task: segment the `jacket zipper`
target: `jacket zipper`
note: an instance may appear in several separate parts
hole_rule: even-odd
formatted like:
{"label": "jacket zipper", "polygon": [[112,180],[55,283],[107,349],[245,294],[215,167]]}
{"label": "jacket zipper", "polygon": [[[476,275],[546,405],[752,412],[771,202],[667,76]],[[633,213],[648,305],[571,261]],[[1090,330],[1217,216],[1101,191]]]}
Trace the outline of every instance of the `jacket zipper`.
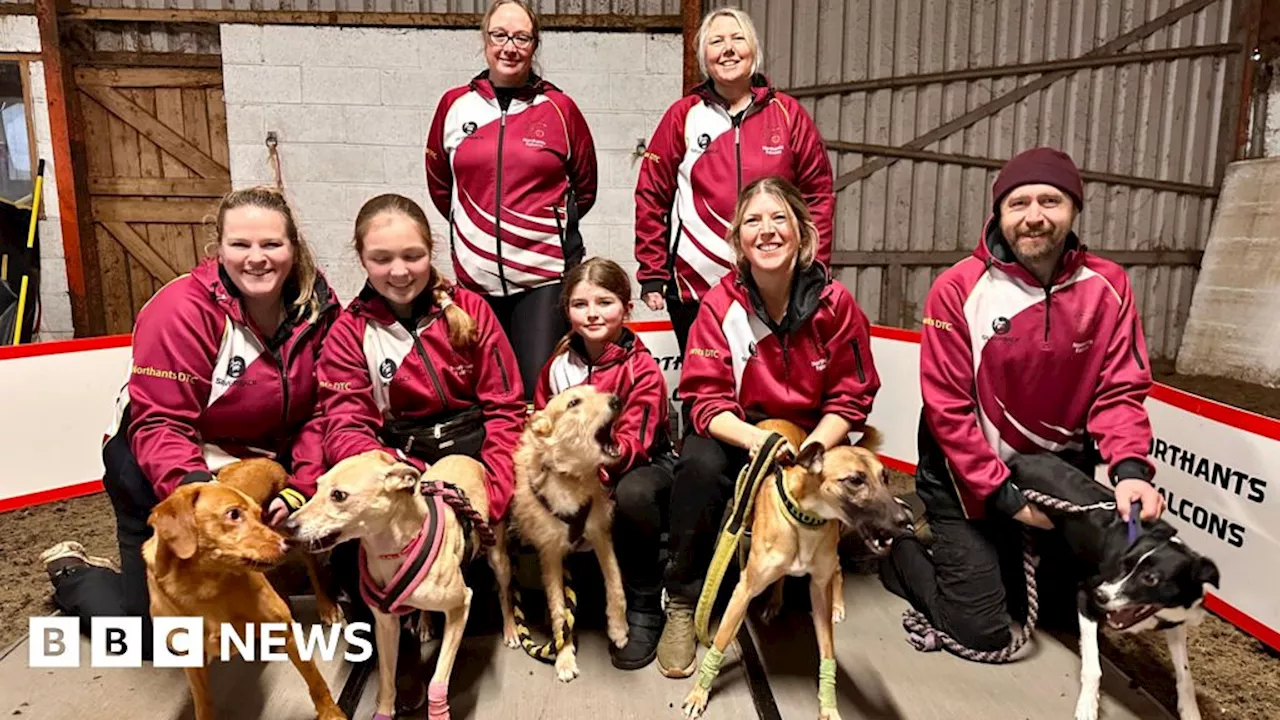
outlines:
{"label": "jacket zipper", "polygon": [[509,380],[505,366],[502,362],[498,352],[498,348],[496,346],[491,348],[491,354],[495,363],[499,369],[503,384],[504,392],[509,392],[511,391]]}
{"label": "jacket zipper", "polygon": [[505,278],[505,269],[502,256],[501,222],[502,202],[502,185],[503,151],[507,111],[503,109],[501,115],[497,154],[496,185],[495,230],[496,252],[499,277],[503,296],[507,295],[507,282]]}
{"label": "jacket zipper", "polygon": [[427,370],[435,390],[442,404],[442,408],[448,404],[441,384],[435,369],[420,341],[420,336],[414,331],[413,340],[415,349],[421,358]]}
{"label": "jacket zipper", "polygon": [[735,152],[737,180],[737,194],[741,195],[742,187],[742,166],[740,137],[741,123],[744,114],[740,114],[733,119],[735,134]]}
{"label": "jacket zipper", "polygon": [[860,341],[856,338],[851,342],[853,351],[857,376],[860,383],[865,383],[866,379],[864,367],[860,354]]}
{"label": "jacket zipper", "polygon": [[1051,285],[1044,288],[1046,297],[1045,304],[1044,337],[1044,342],[1048,343],[1050,335],[1050,322],[1052,289]]}

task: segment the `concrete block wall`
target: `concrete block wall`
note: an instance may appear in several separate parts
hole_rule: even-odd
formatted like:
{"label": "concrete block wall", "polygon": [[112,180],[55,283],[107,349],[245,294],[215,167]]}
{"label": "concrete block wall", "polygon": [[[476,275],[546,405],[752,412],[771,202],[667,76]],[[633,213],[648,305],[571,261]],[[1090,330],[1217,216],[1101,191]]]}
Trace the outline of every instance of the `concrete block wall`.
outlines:
{"label": "concrete block wall", "polygon": [[[350,244],[354,218],[363,201],[389,190],[411,197],[423,205],[435,231],[444,236],[448,227],[427,199],[423,145],[438,100],[447,89],[463,84],[485,67],[478,31],[223,25],[221,39],[233,183],[237,186],[273,181],[265,139],[267,131],[277,132],[285,187],[307,237],[345,304],[359,289],[364,277]],[[599,188],[597,203],[582,223],[588,254],[613,258],[634,275],[634,185],[639,166],[631,157],[638,140],[647,141],[666,108],[681,95],[681,37],[677,34],[603,33],[546,33],[537,61],[540,74],[569,94],[582,110],[592,130],[598,158]],[[447,242],[436,244],[436,266],[452,276]],[[649,317],[649,311],[638,301],[634,318]]]}
{"label": "concrete block wall", "polygon": [[[40,293],[41,321],[37,341],[71,338],[74,332],[63,247],[48,109],[48,105],[43,62],[30,62],[30,92],[32,105],[27,114],[34,127],[36,156],[46,161],[41,203],[43,219],[38,222],[42,278]],[[0,52],[25,53],[39,53],[41,49],[37,22],[34,16],[0,15]]]}
{"label": "concrete block wall", "polygon": [[1225,377],[1280,388],[1280,274],[1280,157],[1231,163],[1227,169],[1177,361],[1177,372]]}

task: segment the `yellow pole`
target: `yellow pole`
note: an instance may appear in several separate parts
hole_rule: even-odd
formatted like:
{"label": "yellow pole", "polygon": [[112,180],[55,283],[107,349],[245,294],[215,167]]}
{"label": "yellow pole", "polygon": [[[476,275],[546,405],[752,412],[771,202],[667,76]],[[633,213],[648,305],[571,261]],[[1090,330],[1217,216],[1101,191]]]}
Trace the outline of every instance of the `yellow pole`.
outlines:
{"label": "yellow pole", "polygon": [[[28,251],[33,249],[36,234],[45,160],[39,159],[38,168],[34,187],[27,246]],[[29,280],[28,274],[24,273],[21,281],[14,332],[13,342],[15,346],[20,344]]]}

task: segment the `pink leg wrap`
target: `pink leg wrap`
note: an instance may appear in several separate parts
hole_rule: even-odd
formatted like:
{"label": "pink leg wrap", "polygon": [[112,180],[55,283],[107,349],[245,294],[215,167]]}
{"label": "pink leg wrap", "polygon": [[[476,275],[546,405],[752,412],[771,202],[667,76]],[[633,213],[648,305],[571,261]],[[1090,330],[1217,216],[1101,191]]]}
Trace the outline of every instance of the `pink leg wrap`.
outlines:
{"label": "pink leg wrap", "polygon": [[428,716],[429,720],[450,720],[450,715],[448,701],[448,686],[444,683],[431,682],[428,686]]}

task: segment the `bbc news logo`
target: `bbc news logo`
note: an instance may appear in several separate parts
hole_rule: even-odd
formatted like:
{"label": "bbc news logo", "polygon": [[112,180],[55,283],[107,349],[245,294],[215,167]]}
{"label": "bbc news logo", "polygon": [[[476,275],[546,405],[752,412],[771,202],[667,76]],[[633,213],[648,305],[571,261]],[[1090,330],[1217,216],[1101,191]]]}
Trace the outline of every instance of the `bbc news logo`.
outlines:
{"label": "bbc news logo", "polygon": [[[248,661],[282,662],[290,659],[285,649],[287,639],[291,636],[302,660],[333,661],[338,654],[340,637],[347,642],[341,656],[349,662],[361,662],[372,657],[371,626],[366,621],[340,627],[279,623],[247,624],[242,633],[235,625],[223,623],[220,630],[219,657],[224,662],[237,655]],[[158,617],[153,620],[153,666],[158,667],[202,667],[206,666],[205,625],[202,617]],[[60,668],[81,667],[80,619],[72,617],[30,617],[29,667]],[[100,617],[91,619],[90,667],[141,667],[143,638],[141,617]]]}

